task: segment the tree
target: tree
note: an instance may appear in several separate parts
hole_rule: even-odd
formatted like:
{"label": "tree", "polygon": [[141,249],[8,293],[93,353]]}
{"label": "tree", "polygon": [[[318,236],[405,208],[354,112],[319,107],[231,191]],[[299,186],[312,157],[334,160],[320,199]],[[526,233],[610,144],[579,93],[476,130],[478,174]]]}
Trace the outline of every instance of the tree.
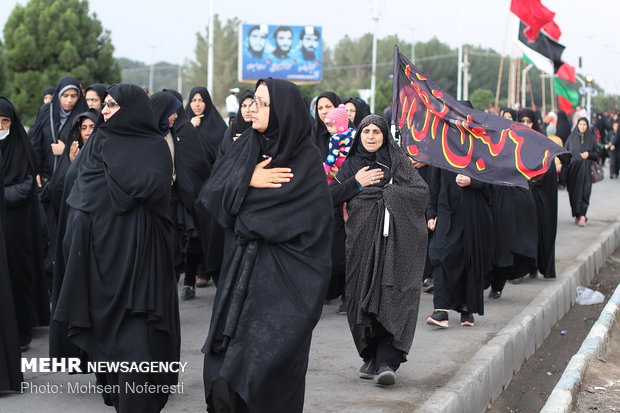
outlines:
{"label": "tree", "polygon": [[470,95],[469,99],[475,109],[482,111],[486,110],[488,105],[494,105],[495,99],[495,95],[491,90],[485,89],[477,89]]}
{"label": "tree", "polygon": [[[229,19],[224,23],[220,22],[219,15],[214,15],[214,88],[209,91],[215,106],[223,106],[229,89],[236,87],[242,89],[254,89],[254,84],[238,82],[238,45],[240,20],[236,18]],[[197,42],[195,50],[196,60],[190,63],[188,77],[189,84],[193,86],[207,86],[208,50],[208,29],[205,35],[196,33]]]}
{"label": "tree", "polygon": [[0,96],[10,96],[10,92],[9,87],[7,80],[6,64],[4,54],[4,46],[1,40],[0,42]]}
{"label": "tree", "polygon": [[114,47],[111,42],[109,31],[103,29],[101,23],[95,14],[89,15],[88,0],[31,0],[24,6],[17,4],[9,17],[4,29],[5,51],[8,73],[8,80],[13,90],[12,100],[18,111],[26,123],[32,122],[39,108],[40,94],[43,89],[53,85],[63,76],[71,75],[79,79],[86,85],[97,82],[110,84],[120,82],[120,68],[113,56]]}

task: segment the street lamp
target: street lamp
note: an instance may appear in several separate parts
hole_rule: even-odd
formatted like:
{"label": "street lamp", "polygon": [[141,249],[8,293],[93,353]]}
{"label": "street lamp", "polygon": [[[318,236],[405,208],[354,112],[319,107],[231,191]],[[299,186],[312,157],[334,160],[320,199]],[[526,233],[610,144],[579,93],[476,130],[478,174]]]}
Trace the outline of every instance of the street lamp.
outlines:
{"label": "street lamp", "polygon": [[582,96],[586,96],[586,110],[589,116],[591,116],[591,98],[597,96],[598,92],[593,86],[593,79],[594,79],[592,74],[585,74],[585,82],[578,77],[577,78],[583,86],[579,88],[579,92]]}

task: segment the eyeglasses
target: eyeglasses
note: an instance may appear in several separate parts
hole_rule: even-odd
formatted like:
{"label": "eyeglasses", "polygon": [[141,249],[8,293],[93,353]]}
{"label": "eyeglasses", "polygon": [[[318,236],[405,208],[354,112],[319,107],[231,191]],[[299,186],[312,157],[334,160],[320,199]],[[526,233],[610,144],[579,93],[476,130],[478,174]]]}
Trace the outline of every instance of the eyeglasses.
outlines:
{"label": "eyeglasses", "polygon": [[112,109],[120,105],[115,101],[111,100],[110,100],[103,103],[103,107],[107,106],[108,108]]}
{"label": "eyeglasses", "polygon": [[6,126],[10,124],[11,124],[11,120],[9,119],[2,119],[1,121],[0,119],[0,124],[4,126]]}
{"label": "eyeglasses", "polygon": [[250,108],[252,105],[256,105],[259,109],[261,106],[266,108],[270,107],[270,103],[267,103],[263,101],[259,98],[255,98],[251,100],[253,102],[250,104]]}
{"label": "eyeglasses", "polygon": [[99,98],[86,98],[85,100],[88,102],[96,102],[100,100]]}

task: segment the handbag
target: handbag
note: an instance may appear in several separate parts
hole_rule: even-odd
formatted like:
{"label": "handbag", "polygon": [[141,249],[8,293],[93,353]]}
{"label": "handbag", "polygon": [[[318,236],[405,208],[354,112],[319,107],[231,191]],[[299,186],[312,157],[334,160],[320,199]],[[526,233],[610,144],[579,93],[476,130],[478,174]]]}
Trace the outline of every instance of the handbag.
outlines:
{"label": "handbag", "polygon": [[591,161],[590,165],[591,171],[591,179],[592,183],[595,183],[600,181],[604,179],[604,173],[601,159],[597,156],[596,160]]}

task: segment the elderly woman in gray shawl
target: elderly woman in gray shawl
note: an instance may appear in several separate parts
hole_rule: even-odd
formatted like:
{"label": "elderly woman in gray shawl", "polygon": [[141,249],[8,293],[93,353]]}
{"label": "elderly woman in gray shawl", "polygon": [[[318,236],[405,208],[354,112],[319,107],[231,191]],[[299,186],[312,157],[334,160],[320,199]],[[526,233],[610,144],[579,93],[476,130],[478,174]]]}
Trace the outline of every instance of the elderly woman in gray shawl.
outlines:
{"label": "elderly woman in gray shawl", "polygon": [[361,121],[356,138],[345,162],[330,186],[334,205],[345,204],[346,228],[346,294],[348,322],[358,351],[364,362],[358,376],[363,379],[373,379],[374,383],[385,386],[393,385],[396,381],[395,371],[406,358],[414,338],[426,252],[427,235],[425,213],[428,197],[428,188],[406,155],[395,143],[389,132],[387,123],[381,116],[369,115]]}

